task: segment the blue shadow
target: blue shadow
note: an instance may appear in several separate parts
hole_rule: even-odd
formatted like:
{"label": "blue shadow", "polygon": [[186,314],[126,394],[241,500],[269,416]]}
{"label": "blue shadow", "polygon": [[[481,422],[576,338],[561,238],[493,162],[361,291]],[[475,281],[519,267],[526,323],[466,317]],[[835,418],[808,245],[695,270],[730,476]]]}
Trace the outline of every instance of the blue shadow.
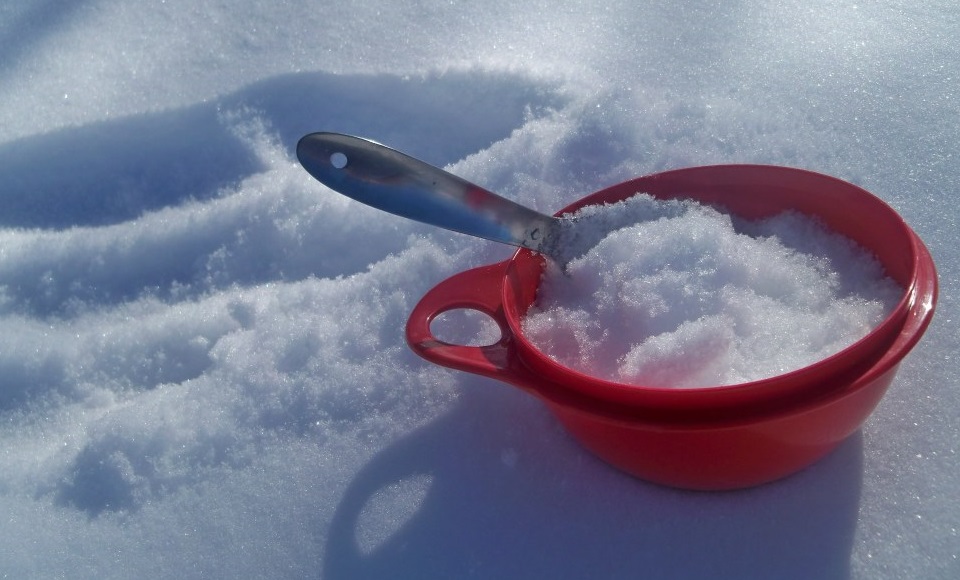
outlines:
{"label": "blue shadow", "polygon": [[[539,406],[507,388],[472,385],[459,406],[445,416],[383,450],[360,471],[343,496],[333,520],[326,546],[323,575],[326,579],[389,578],[711,578],[846,579],[859,508],[863,455],[861,434],[857,433],[821,462],[785,480],[752,489],[721,493],[685,492],[645,483],[609,468],[579,448]],[[380,490],[423,475],[431,481],[418,510],[389,537],[366,551],[358,542],[361,512]]]}
{"label": "blue shadow", "polygon": [[392,75],[340,75],[317,72],[282,75],[260,81],[218,100],[173,110],[105,121],[28,137],[0,145],[0,227],[60,229],[76,226],[101,226],[134,219],[144,213],[192,200],[206,200],[265,167],[224,118],[225,112],[257,117],[279,138],[292,157],[297,140],[306,133],[325,130],[356,134],[378,140],[442,167],[505,138],[529,116],[561,104],[561,98],[540,82],[517,75],[466,71],[416,79]]}

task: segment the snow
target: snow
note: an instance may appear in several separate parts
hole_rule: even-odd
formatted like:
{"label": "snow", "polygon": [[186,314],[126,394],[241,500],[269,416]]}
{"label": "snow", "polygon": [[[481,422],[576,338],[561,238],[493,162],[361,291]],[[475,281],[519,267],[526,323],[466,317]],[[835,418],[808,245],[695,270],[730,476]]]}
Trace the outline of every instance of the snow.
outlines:
{"label": "snow", "polygon": [[[960,575],[960,490],[957,302],[960,256],[956,248],[960,101],[960,7],[945,1],[723,3],[547,2],[245,2],[165,0],[145,2],[19,0],[0,6],[0,432],[0,576],[13,578],[600,577],[954,578]],[[429,365],[403,343],[404,320],[423,292],[453,273],[507,257],[510,249],[385,215],[335,194],[308,177],[292,155],[298,137],[319,129],[359,134],[406,151],[520,202],[550,213],[595,190],[658,169],[714,163],[772,163],[812,169],[855,182],[892,204],[930,247],[940,273],[941,293],[935,321],[864,428],[824,461],[782,482],[734,493],[693,493],[661,488],[618,473],[579,448],[536,400],[510,386]],[[490,324],[453,316],[447,332],[485,343]]]}
{"label": "snow", "polygon": [[563,365],[592,376],[626,384],[675,388],[700,388],[744,383],[790,372],[831,356],[861,338],[891,313],[905,291],[883,273],[874,256],[848,239],[825,229],[815,220],[791,211],[753,222],[734,218],[722,208],[713,208],[688,200],[659,201],[648,195],[639,194],[615,204],[589,206],[573,214],[582,237],[601,240],[584,255],[571,261],[564,269],[550,262],[538,289],[537,300],[522,321],[523,332],[535,347]]}

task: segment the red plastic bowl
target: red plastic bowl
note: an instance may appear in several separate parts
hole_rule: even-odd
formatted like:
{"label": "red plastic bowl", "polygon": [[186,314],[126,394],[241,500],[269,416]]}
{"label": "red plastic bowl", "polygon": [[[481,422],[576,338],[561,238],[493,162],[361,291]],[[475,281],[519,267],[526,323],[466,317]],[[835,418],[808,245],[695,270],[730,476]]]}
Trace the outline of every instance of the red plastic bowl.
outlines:
{"label": "red plastic bowl", "polygon": [[[502,380],[539,396],[565,426],[586,447],[616,467],[646,480],[683,488],[713,490],[747,487],[781,478],[814,463],[859,428],[887,390],[902,359],[918,341],[931,320],[937,296],[937,277],[932,258],[920,239],[893,209],[865,190],[835,178],[799,169],[752,165],[724,165],[680,169],[634,179],[590,195],[560,211],[558,215],[592,204],[613,203],[643,192],[661,199],[688,198],[719,206],[747,219],[758,219],[792,209],[818,218],[827,226],[873,252],[888,274],[904,288],[903,296],[892,313],[868,335],[837,354],[793,372],[743,384],[691,389],[657,388],[622,384],[579,373],[550,359],[522,336],[521,320],[535,299],[544,264],[542,257],[521,249],[510,260],[456,274],[429,291],[411,313],[406,329],[408,344],[422,357],[437,364]],[[459,308],[476,309],[494,318],[503,334],[497,343],[481,347],[453,345],[434,338],[429,323],[440,313]]]}

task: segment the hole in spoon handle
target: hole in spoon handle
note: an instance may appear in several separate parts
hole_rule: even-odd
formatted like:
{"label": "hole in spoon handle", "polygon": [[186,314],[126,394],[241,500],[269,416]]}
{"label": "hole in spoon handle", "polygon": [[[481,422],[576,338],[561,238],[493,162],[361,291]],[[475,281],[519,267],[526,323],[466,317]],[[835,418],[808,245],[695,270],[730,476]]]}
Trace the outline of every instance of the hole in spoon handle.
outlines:
{"label": "hole in spoon handle", "polygon": [[346,167],[348,163],[348,157],[342,152],[333,152],[330,157],[330,162],[333,167],[337,169],[342,169]]}

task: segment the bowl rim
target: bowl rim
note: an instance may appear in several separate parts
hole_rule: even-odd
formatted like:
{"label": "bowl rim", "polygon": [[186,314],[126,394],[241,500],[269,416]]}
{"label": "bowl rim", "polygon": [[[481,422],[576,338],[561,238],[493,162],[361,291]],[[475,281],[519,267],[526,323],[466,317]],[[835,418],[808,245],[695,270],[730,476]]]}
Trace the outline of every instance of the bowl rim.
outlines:
{"label": "bowl rim", "polygon": [[[536,373],[546,370],[555,388],[584,396],[599,403],[616,403],[634,411],[658,409],[665,411],[746,409],[750,405],[767,411],[784,407],[786,400],[795,401],[799,398],[813,402],[838,397],[860,383],[865,375],[876,376],[900,360],[919,339],[932,316],[937,290],[936,272],[930,255],[920,239],[892,207],[871,193],[851,183],[826,175],[802,169],[770,165],[735,164],[702,166],[672,170],[637,178],[600,190],[574,202],[557,212],[558,216],[598,202],[614,203],[643,191],[638,190],[624,196],[617,192],[630,190],[630,185],[642,181],[701,171],[733,170],[802,174],[840,184],[883,210],[900,230],[897,234],[910,244],[910,280],[892,311],[866,335],[833,354],[803,367],[772,376],[736,384],[688,388],[626,384],[593,376],[566,366],[552,359],[531,343],[522,332],[522,319],[530,305],[522,306],[511,299],[508,281],[510,268],[526,267],[531,262],[540,270],[537,275],[542,276],[543,258],[527,249],[518,250],[510,259],[501,289],[506,320],[523,362]],[[819,373],[836,366],[850,368],[850,374],[836,379],[847,386],[826,385],[816,382],[787,394],[784,386],[813,381]],[[876,342],[884,335],[883,350],[874,347],[871,355],[852,362],[846,361],[869,342]],[[922,325],[909,325],[910,319],[923,319]],[[928,278],[926,288],[918,288],[922,277]],[[905,331],[913,334],[904,340]],[[551,377],[563,377],[562,382]]]}

